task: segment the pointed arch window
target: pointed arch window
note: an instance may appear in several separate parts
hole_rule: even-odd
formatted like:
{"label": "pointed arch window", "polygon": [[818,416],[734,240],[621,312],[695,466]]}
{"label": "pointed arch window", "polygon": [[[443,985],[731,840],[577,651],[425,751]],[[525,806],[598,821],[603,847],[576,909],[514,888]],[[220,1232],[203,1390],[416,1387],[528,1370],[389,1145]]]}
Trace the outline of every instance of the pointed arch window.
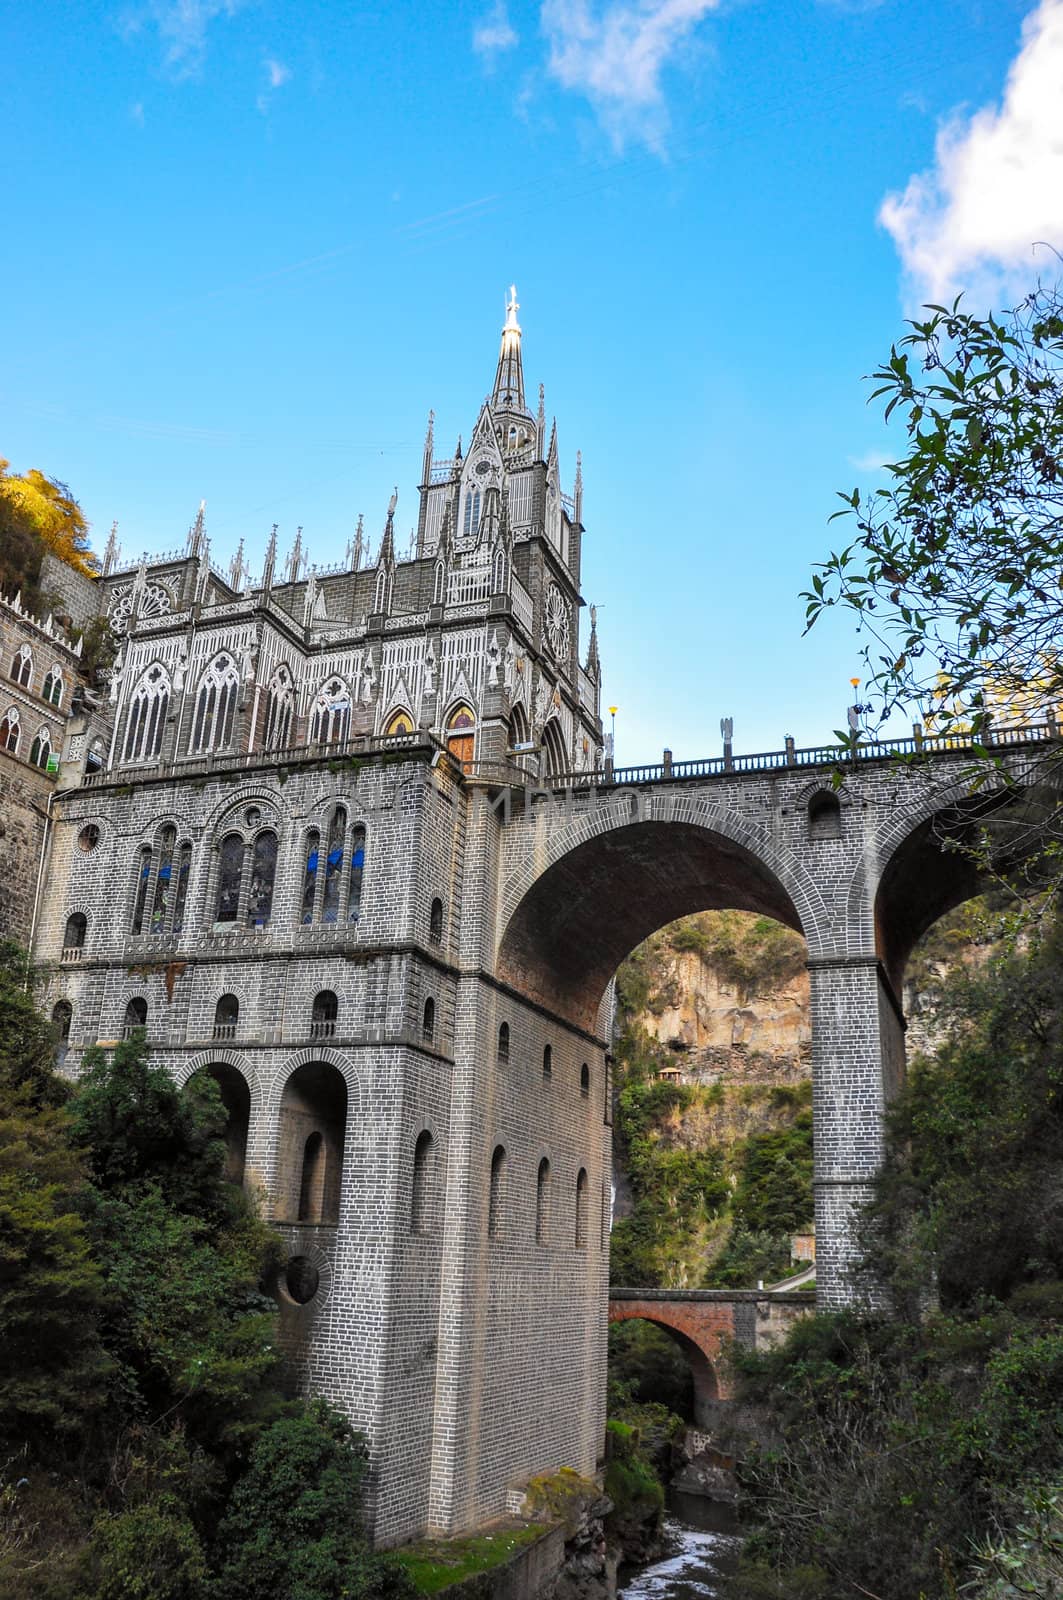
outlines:
{"label": "pointed arch window", "polygon": [[178,935],[183,929],[184,919],[192,857],[192,846],[190,841],[186,841],[181,844],[178,854],[173,913],[173,932]]}
{"label": "pointed arch window", "polygon": [[166,824],[157,833],[153,844],[143,844],[138,855],[137,879],[130,932],[137,935],[147,931],[156,936],[180,933],[183,926],[192,858],[192,844],[188,839],[177,843],[177,829],[171,824]]}
{"label": "pointed arch window", "polygon": [[291,740],[291,729],[294,712],[294,685],[291,673],[287,666],[280,666],[269,684],[263,744],[263,749],[270,750],[287,748]]}
{"label": "pointed arch window", "polygon": [[445,604],[446,586],[446,566],[444,560],[440,559],[435,562],[434,576],[433,605],[441,605]]}
{"label": "pointed arch window", "polygon": [[4,750],[12,754],[17,754],[20,737],[20,729],[19,712],[17,707],[11,705],[0,724],[0,750]]}
{"label": "pointed arch window", "polygon": [[362,824],[348,827],[348,815],[344,806],[336,806],[329,820],[323,850],[321,830],[311,828],[305,837],[306,848],[299,922],[306,927],[316,922],[329,925],[346,922],[350,926],[357,924],[361,916],[366,858],[366,829]]}
{"label": "pointed arch window", "polygon": [[320,848],[320,833],[316,830],[310,830],[306,837],[306,851],[303,886],[301,921],[303,925],[310,925],[313,921]]}
{"label": "pointed arch window", "polygon": [[205,754],[229,748],[232,744],[239,691],[239,675],[233,657],[223,652],[212,661],[200,681],[189,747],[190,753]]}
{"label": "pointed arch window", "polygon": [[442,945],[444,909],[442,900],[437,897],[432,900],[430,911],[429,940],[431,944],[438,946]]}
{"label": "pointed arch window", "polygon": [[463,535],[465,539],[475,539],[478,533],[481,511],[481,493],[479,488],[470,488],[466,493],[463,526]]}
{"label": "pointed arch window", "polygon": [[425,1000],[423,1011],[422,1026],[422,1040],[426,1043],[433,1043],[435,1035],[435,1001],[430,997]]}
{"label": "pointed arch window", "polygon": [[567,768],[565,744],[559,723],[553,717],[546,725],[543,732],[542,745],[545,777],[550,778],[561,776]]}
{"label": "pointed arch window", "polygon": [[10,671],[10,678],[19,686],[27,689],[31,686],[32,672],[32,653],[28,644],[24,644],[15,652]]}
{"label": "pointed arch window", "polygon": [[46,676],[42,690],[42,698],[53,705],[59,707],[62,699],[63,685],[62,671],[59,665],[55,663]]}
{"label": "pointed arch window", "polygon": [[377,572],[375,583],[373,611],[377,614],[387,612],[390,608],[391,584],[391,575],[389,569],[385,566],[381,566]]}
{"label": "pointed arch window", "polygon": [[510,1057],[510,1030],[508,1022],[504,1022],[499,1026],[497,1048],[497,1059],[499,1064],[508,1064]]}
{"label": "pointed arch window", "polygon": [[500,546],[496,550],[493,562],[493,593],[498,594],[506,593],[507,588],[507,562],[505,552]]}
{"label": "pointed arch window", "polygon": [[51,754],[51,738],[49,728],[41,726],[32,743],[29,758],[31,764],[43,770],[47,770]]}
{"label": "pointed arch window", "polygon": [[469,705],[461,704],[447,718],[447,749],[461,764],[463,771],[470,772],[473,763],[475,746],[475,716]]}
{"label": "pointed arch window", "polygon": [[140,851],[137,884],[131,930],[135,934],[142,933],[146,902],[151,873],[153,852],[151,845],[144,845]]}
{"label": "pointed arch window", "polygon": [[173,886],[173,872],[176,841],[176,829],[170,826],[163,829],[159,842],[159,855],[151,920],[150,930],[154,935],[163,932],[166,927]]}
{"label": "pointed arch window", "polygon": [[238,920],[245,851],[245,842],[239,834],[231,833],[222,839],[219,855],[219,870],[216,896],[215,923],[234,923]]}
{"label": "pointed arch window", "polygon": [[132,696],[127,720],[123,756],[125,762],[156,760],[161,750],[170,697],[170,680],[164,669],[156,663],[145,673]]}
{"label": "pointed arch window", "polygon": [[414,730],[412,716],[404,710],[398,710],[392,714],[388,720],[384,730],[385,737],[408,734],[412,734]]}
{"label": "pointed arch window", "polygon": [[271,830],[265,829],[257,834],[254,840],[251,856],[251,874],[248,896],[247,924],[252,927],[263,927],[269,922],[271,914],[278,853],[278,835]]}
{"label": "pointed arch window", "polygon": [[359,921],[364,870],[366,833],[364,826],[357,826],[352,830],[350,844],[350,862],[348,904],[348,923],[355,923]]}
{"label": "pointed arch window", "polygon": [[343,807],[336,807],[330,823],[324,873],[324,885],[321,921],[326,924],[334,924],[338,919],[347,816]]}
{"label": "pointed arch window", "polygon": [[346,685],[340,678],[333,678],[326,682],[314,702],[311,719],[310,736],[311,743],[343,743],[349,737],[351,713],[351,695]]}

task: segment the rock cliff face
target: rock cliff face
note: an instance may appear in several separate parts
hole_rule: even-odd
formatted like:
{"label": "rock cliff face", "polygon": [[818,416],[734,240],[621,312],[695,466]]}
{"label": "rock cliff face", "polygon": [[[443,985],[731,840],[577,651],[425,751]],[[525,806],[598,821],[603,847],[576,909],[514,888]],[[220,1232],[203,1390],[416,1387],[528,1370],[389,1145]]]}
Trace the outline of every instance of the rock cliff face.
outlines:
{"label": "rock cliff face", "polygon": [[641,1030],[671,1058],[669,1065],[691,1083],[795,1083],[810,1074],[811,1031],[804,941],[799,936],[763,918],[745,913],[704,913],[664,928],[637,950],[621,972],[619,986],[625,1024]]}
{"label": "rock cliff face", "polygon": [[651,1038],[677,1057],[676,1065],[694,1081],[709,1083],[724,1081],[798,1081],[810,1072],[809,984],[803,971],[764,994],[748,994],[696,952],[661,952],[658,957],[659,985],[653,1006],[637,1014],[636,1021]]}

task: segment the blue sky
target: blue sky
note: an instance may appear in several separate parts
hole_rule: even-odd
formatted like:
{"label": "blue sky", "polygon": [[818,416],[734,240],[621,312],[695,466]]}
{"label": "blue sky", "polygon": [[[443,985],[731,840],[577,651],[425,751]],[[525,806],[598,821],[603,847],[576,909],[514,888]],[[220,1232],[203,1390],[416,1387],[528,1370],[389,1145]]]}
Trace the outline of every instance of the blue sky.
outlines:
{"label": "blue sky", "polygon": [[584,595],[599,605],[607,701],[616,703],[619,760],[715,753],[722,714],[734,716],[736,749],[820,742],[842,722],[858,647],[841,622],[803,640],[799,592],[830,545],[834,490],[871,481],[888,439],[861,385],[923,294],[966,288],[985,302],[1022,289],[1038,269],[1033,240],[1063,240],[1063,0],[885,0],[879,5],[838,0],[557,0],[386,6],[210,0],[43,1],[5,11],[2,138],[5,230],[0,249],[0,454],[66,480],[84,504],[100,549],[114,518],[126,553],[177,547],[203,497],[215,560],[224,565],[241,536],[256,570],[273,520],[285,549],[301,523],[314,561],[339,560],[360,511],[375,538],[396,483],[399,527],[412,525],[427,409],[435,408],[438,454],[469,432],[492,378],[507,284],[518,284],[527,381],[557,417],[566,487],[582,449],[585,483]]}

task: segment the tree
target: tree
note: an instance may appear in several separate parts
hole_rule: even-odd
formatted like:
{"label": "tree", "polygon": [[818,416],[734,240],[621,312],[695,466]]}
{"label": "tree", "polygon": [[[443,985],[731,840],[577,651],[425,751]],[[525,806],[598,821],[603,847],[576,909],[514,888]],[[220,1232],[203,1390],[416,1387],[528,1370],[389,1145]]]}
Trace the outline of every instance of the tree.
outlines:
{"label": "tree", "polygon": [[62,1437],[76,1433],[100,1402],[106,1366],[97,1336],[102,1279],[92,1254],[83,1214],[88,1192],[86,1165],[72,1143],[70,1121],[63,1105],[67,1091],[52,1069],[54,1049],[49,1031],[24,986],[25,954],[11,943],[0,946],[0,1349],[0,1439],[8,1448],[27,1444],[36,1457]]}
{"label": "tree", "polygon": [[887,418],[903,419],[906,453],[885,467],[887,483],[871,493],[843,493],[844,508],[835,515],[856,520],[857,538],[816,569],[806,600],[808,628],[831,606],[850,610],[870,640],[865,652],[871,708],[884,718],[897,707],[918,704],[936,732],[961,724],[978,738],[986,733],[995,706],[1011,707],[1021,717],[1063,701],[1063,660],[1059,643],[1063,612],[1063,292],[1058,288],[1037,287],[1017,308],[1000,316],[975,317],[960,307],[931,306],[872,378]]}
{"label": "tree", "polygon": [[301,1415],[278,1421],[263,1434],[253,1450],[248,1470],[236,1485],[217,1535],[218,1577],[211,1591],[213,1600],[273,1600],[278,1594],[292,1600],[347,1600],[410,1593],[402,1568],[368,1552],[362,1528],[362,1495],[367,1466],[364,1450],[345,1419],[322,1402],[315,1402]]}
{"label": "tree", "polygon": [[88,574],[96,571],[96,562],[89,552],[87,519],[68,486],[32,468],[20,476],[8,473],[9,462],[0,458],[0,499],[13,509],[20,524],[32,530],[44,548],[80,571]]}

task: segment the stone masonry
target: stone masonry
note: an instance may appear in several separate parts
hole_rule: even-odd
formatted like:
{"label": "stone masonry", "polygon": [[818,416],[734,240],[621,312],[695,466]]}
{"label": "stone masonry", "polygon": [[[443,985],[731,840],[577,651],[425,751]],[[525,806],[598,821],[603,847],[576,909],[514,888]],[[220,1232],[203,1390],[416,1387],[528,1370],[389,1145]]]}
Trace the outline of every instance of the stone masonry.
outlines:
{"label": "stone masonry", "polygon": [[[464,452],[437,460],[430,421],[410,550],[397,552],[393,496],[373,555],[360,521],[341,567],[308,569],[300,531],[280,565],[274,528],[255,582],[239,548],[225,574],[212,565],[202,506],[182,551],[123,568],[113,533],[98,579],[67,578],[63,601],[78,627],[105,613],[121,645],[93,723],[63,746],[47,827],[19,843],[22,879],[41,886],[14,909],[46,978],[45,997],[73,1074],[86,1047],[144,1027],[153,1052],[180,1079],[211,1072],[228,1110],[230,1175],[254,1187],[289,1249],[276,1289],[293,1378],[333,1399],[367,1435],[373,1461],[372,1516],[378,1542],[465,1528],[503,1511],[510,1489],[563,1465],[594,1474],[604,1433],[611,1138],[610,995],[615,967],[644,936],[681,914],[723,906],[762,911],[805,935],[811,976],[819,1295],[826,1306],[851,1300],[852,1215],[882,1159],[882,1111],[903,1070],[903,1021],[895,999],[909,948],[926,926],[973,890],[959,857],[941,852],[940,835],[972,826],[968,752],[896,772],[886,750],[869,749],[834,782],[832,749],[614,773],[599,719],[600,667],[594,621],[580,652],[582,476],[563,494],[556,432],[526,406],[515,296],[508,309],[493,389]],[[1029,790],[1050,733],[1012,734],[1004,764]]]}

